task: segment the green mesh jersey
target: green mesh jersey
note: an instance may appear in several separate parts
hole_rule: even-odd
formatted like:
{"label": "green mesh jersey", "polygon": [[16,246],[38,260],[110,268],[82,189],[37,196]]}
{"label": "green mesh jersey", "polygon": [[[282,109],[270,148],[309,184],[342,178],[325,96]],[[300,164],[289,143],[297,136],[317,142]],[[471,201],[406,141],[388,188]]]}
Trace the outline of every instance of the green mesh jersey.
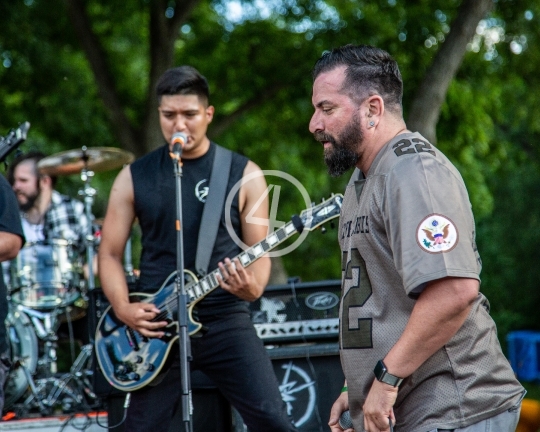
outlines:
{"label": "green mesh jersey", "polygon": [[[356,180],[358,170],[347,187],[341,212],[339,238],[342,255],[342,300],[340,310],[340,349],[343,369],[348,383],[351,414],[357,432],[363,431],[362,405],[374,379],[373,369],[379,359],[383,359],[402,334],[418,296],[430,281],[450,276],[479,279],[481,263],[475,242],[475,226],[467,191],[459,172],[444,155],[417,133],[401,134],[386,144],[377,155],[365,179]],[[437,428],[452,429],[470,425],[508,409],[518,400],[523,390],[501,350],[497,337],[495,325],[489,314],[489,302],[480,293],[465,323],[454,337],[401,384],[394,409],[398,431],[423,432]]]}

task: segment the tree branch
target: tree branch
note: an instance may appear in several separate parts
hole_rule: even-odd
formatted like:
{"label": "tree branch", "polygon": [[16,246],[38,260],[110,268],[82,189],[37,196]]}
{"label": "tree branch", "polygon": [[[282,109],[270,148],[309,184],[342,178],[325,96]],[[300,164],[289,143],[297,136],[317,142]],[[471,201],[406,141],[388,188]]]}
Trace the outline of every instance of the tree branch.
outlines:
{"label": "tree branch", "polygon": [[217,137],[222,133],[244,114],[254,108],[259,106],[276,95],[282,88],[287,87],[284,85],[276,85],[266,88],[264,92],[258,94],[252,98],[247,100],[230,114],[218,117],[209,127],[209,135],[212,137]]}
{"label": "tree branch", "polygon": [[430,67],[424,76],[410,107],[407,123],[409,130],[418,131],[436,145],[436,127],[440,114],[441,108],[447,93],[450,84],[460,66],[466,51],[467,44],[474,35],[479,22],[493,6],[493,0],[463,0],[457,16],[445,41],[436,55]]}
{"label": "tree branch", "polygon": [[115,129],[115,134],[122,148],[132,152],[137,153],[137,147],[135,138],[136,133],[125,114],[122,107],[112,75],[106,61],[106,54],[97,37],[93,31],[82,0],[65,0],[69,18],[73,26],[74,30],[93,72],[98,87],[98,91],[110,118],[111,122]]}
{"label": "tree branch", "polygon": [[145,114],[143,122],[144,152],[145,153],[163,144],[163,138],[159,124],[158,107],[155,92],[157,81],[164,72],[174,65],[175,43],[178,38],[179,30],[199,0],[184,0],[177,3],[172,18],[167,18],[165,14],[168,7],[168,0],[153,0],[149,2],[150,16],[150,47],[150,67],[149,84],[145,106]]}

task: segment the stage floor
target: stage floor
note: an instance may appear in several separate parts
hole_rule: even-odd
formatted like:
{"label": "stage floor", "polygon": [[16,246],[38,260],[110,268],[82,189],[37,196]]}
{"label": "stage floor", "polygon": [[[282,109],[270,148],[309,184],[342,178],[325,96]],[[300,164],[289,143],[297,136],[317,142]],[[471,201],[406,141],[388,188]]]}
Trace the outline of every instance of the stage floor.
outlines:
{"label": "stage floor", "polygon": [[0,431],[14,431],[23,432],[28,431],[53,432],[81,432],[82,429],[86,432],[103,432],[107,430],[107,412],[94,412],[86,416],[82,414],[71,416],[66,415],[51,417],[27,418],[19,420],[9,420],[0,422]]}

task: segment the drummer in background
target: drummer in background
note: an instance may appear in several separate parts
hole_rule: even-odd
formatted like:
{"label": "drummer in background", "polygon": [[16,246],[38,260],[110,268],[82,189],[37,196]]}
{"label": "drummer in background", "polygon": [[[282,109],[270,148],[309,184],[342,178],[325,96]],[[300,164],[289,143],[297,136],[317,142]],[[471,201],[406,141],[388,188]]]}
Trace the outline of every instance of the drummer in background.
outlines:
{"label": "drummer in background", "polygon": [[88,231],[89,222],[85,214],[84,203],[61,194],[55,190],[56,178],[39,173],[37,166],[38,162],[46,156],[42,152],[32,151],[15,159],[10,166],[8,173],[8,179],[19,203],[20,215],[25,236],[27,241],[31,242],[56,239],[70,240],[80,254],[85,254],[85,236]]}
{"label": "drummer in background", "polygon": [[[17,213],[16,199],[7,181],[0,175],[0,263],[15,258],[24,242],[24,237],[20,219]],[[3,385],[7,376],[10,364],[10,359],[8,349],[7,333],[5,325],[0,325],[0,412],[2,412],[4,404],[4,396]],[[0,322],[4,323],[7,317],[8,311],[7,290],[2,275],[2,269],[0,265]]]}
{"label": "drummer in background", "polygon": [[[84,204],[55,190],[56,178],[51,176],[40,173],[37,166],[39,161],[46,157],[44,153],[37,151],[31,151],[14,159],[8,170],[8,179],[16,196],[19,206],[20,216],[25,237],[27,242],[34,242],[61,239],[71,242],[74,246],[74,251],[84,258],[86,253],[86,244],[85,239],[90,222],[86,216]],[[86,334],[78,335],[85,344],[88,340],[88,330],[85,329]],[[94,274],[97,274],[97,258],[93,266]]]}

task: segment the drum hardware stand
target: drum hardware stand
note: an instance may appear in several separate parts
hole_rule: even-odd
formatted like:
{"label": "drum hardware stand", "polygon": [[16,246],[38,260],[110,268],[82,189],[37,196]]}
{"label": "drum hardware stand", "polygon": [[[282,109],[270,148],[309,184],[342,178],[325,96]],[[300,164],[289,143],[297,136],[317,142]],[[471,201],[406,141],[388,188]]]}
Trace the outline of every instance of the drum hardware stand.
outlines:
{"label": "drum hardware stand", "polygon": [[[42,415],[50,415],[55,404],[60,401],[65,412],[73,408],[74,403],[82,407],[85,401],[84,394],[92,401],[97,401],[97,396],[92,390],[88,378],[90,370],[85,368],[92,354],[92,345],[88,344],[82,347],[79,355],[71,367],[69,372],[58,375],[56,350],[58,338],[55,333],[57,325],[57,317],[61,312],[56,309],[51,312],[42,312],[19,306],[30,318],[35,329],[37,336],[45,342],[44,354],[38,361],[37,379],[34,379],[22,361],[18,360],[16,365],[22,367],[24,373],[29,385],[31,393],[23,403],[24,409],[28,410],[34,402]],[[74,382],[76,386],[70,386],[70,380]]]}
{"label": "drum hardware stand", "polygon": [[[18,359],[13,365],[12,368],[21,368],[25,376],[31,391],[32,395],[34,395],[38,404],[39,411],[43,414],[47,414],[48,410],[38,396],[38,390],[30,373],[22,360]],[[27,406],[25,402],[24,406]]]}
{"label": "drum hardware stand", "polygon": [[30,318],[36,331],[36,335],[45,342],[44,352],[44,356],[38,361],[38,365],[42,366],[46,366],[46,374],[53,374],[57,373],[57,358],[56,351],[58,338],[55,332],[58,326],[57,316],[60,314],[60,310],[55,309],[51,312],[41,312],[23,306],[19,306]]}
{"label": "drum hardware stand", "polygon": [[132,241],[130,236],[127,241],[124,252],[124,268],[127,284],[131,284],[135,283],[136,279],[132,262]]}
{"label": "drum hardware stand", "polygon": [[89,157],[86,152],[88,150],[86,146],[82,146],[82,159],[84,163],[84,167],[81,171],[81,179],[84,185],[83,189],[78,191],[79,196],[84,196],[85,212],[88,224],[88,227],[86,235],[86,248],[88,267],[88,290],[93,290],[95,286],[93,263],[94,263],[94,236],[92,230],[92,226],[93,216],[91,210],[96,193],[96,189],[92,188],[90,185],[91,180],[94,175],[94,171],[88,170],[88,163]]}

